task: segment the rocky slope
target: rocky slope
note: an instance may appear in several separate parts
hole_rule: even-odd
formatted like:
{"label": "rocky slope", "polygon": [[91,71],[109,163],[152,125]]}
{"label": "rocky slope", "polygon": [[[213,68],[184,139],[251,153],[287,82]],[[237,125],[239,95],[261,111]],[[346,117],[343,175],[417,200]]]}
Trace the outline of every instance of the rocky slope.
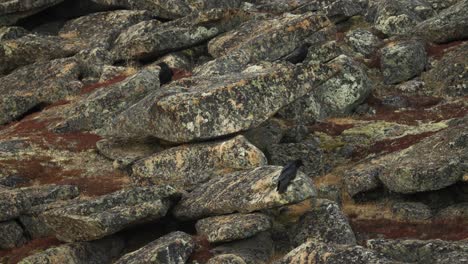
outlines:
{"label": "rocky slope", "polygon": [[[468,263],[468,30],[468,0],[198,0],[144,1],[0,0],[0,229],[0,263],[8,263],[306,263]],[[275,191],[282,166],[299,158],[304,165],[283,194]]]}

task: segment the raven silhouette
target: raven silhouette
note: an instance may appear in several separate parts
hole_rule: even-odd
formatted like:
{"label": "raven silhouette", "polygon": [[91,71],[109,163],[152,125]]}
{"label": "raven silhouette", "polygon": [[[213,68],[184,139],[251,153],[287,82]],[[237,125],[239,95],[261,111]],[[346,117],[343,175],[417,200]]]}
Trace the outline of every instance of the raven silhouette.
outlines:
{"label": "raven silhouette", "polygon": [[161,69],[159,74],[160,84],[162,85],[171,82],[173,74],[171,69],[168,65],[167,63],[163,62],[157,64]]}
{"label": "raven silhouette", "polygon": [[288,164],[284,166],[278,179],[278,181],[277,190],[280,194],[285,192],[287,188],[291,181],[295,179],[297,172],[298,168],[303,165],[302,160],[298,159],[288,163]]}

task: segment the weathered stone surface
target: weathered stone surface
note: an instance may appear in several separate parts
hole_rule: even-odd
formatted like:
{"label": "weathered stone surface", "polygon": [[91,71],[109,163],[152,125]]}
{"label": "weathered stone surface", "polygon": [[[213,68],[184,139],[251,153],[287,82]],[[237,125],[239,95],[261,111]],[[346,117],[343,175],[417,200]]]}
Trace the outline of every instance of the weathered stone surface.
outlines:
{"label": "weathered stone surface", "polygon": [[468,202],[463,202],[465,203],[458,203],[447,207],[440,210],[435,217],[437,220],[454,219],[468,219]]}
{"label": "weathered stone surface", "polygon": [[347,193],[353,196],[359,193],[375,189],[383,185],[378,178],[378,176],[382,169],[378,159],[374,159],[364,163],[358,164],[353,168],[345,173],[343,177],[346,185]]}
{"label": "weathered stone surface", "polygon": [[251,129],[247,131],[243,134],[248,140],[250,142],[258,148],[265,153],[270,145],[279,143],[283,137],[284,132],[285,128],[285,124],[278,119],[273,118],[268,120],[259,126],[255,128]]}
{"label": "weathered stone surface", "polygon": [[221,246],[217,247],[212,250],[216,256],[210,259],[207,264],[236,263],[255,264],[262,264],[267,263],[272,256],[274,252],[274,243],[270,235],[266,232],[262,232],[254,237],[242,240],[224,244]]}
{"label": "weathered stone surface", "polygon": [[291,239],[294,246],[298,246],[306,242],[310,239],[312,239],[318,242],[338,244],[345,244],[356,245],[356,239],[352,229],[351,228],[346,217],[342,212],[339,206],[334,202],[327,200],[321,199],[316,202],[316,207],[313,208],[312,211],[308,212],[301,217],[298,223],[293,226],[291,234]]}
{"label": "weathered stone surface", "polygon": [[0,41],[4,41],[14,39],[16,39],[28,34],[28,31],[25,29],[21,27],[14,27],[16,26],[8,27],[1,27],[0,25]]}
{"label": "weathered stone surface", "polygon": [[58,37],[52,36],[42,36],[33,34],[29,34],[19,38],[2,41],[0,44],[0,75],[8,73],[17,68],[23,66],[37,62],[46,62],[52,59],[67,57],[72,55],[78,52],[78,49]]}
{"label": "weathered stone surface", "polygon": [[242,21],[247,20],[248,15],[238,10],[212,9],[212,10],[201,12],[197,12],[180,19],[165,23],[161,23],[156,20],[152,20],[144,21],[130,27],[119,35],[114,44],[112,51],[116,60],[153,58],[175,51],[194,46],[210,39],[219,34],[231,29]]}
{"label": "weathered stone surface", "polygon": [[432,212],[429,206],[426,205],[422,203],[414,202],[401,202],[393,204],[392,209],[392,213],[404,221],[416,221],[427,220],[431,218],[432,216]]}
{"label": "weathered stone surface", "polygon": [[377,49],[381,43],[380,39],[371,32],[365,29],[358,29],[347,32],[345,40],[354,50],[366,56],[372,55]]}
{"label": "weathered stone surface", "polygon": [[333,264],[347,264],[351,263],[362,264],[366,264],[370,263],[377,264],[396,264],[401,262],[389,260],[381,256],[376,252],[359,246],[351,245],[337,245],[329,244],[313,241],[309,241],[290,251],[282,260],[275,262],[277,264],[295,264],[310,263]]}
{"label": "weathered stone surface", "polygon": [[23,229],[21,227],[17,222],[13,220],[14,221],[0,222],[0,249],[7,249],[17,247],[24,243],[26,240]]}
{"label": "weathered stone surface", "polygon": [[69,57],[69,59],[60,59],[49,62],[41,62],[20,68],[8,75],[0,78],[1,83],[0,90],[2,97],[0,100],[0,124],[4,124],[10,122],[26,113],[29,110],[41,104],[47,104],[62,99],[66,96],[78,93],[82,85],[78,80],[81,72],[79,61]]}
{"label": "weathered stone surface", "polygon": [[282,168],[278,166],[264,166],[248,171],[236,172],[217,178],[212,179],[206,183],[199,186],[181,200],[175,208],[174,213],[177,218],[186,219],[195,219],[209,216],[232,213],[234,212],[247,213],[262,209],[272,208],[282,205],[301,201],[316,195],[315,189],[310,179],[303,174],[298,172],[296,179],[292,181],[285,193],[281,195],[276,191],[277,181]]}
{"label": "weathered stone surface", "polygon": [[424,0],[431,5],[434,10],[439,11],[443,10],[459,2],[461,0]]}
{"label": "weathered stone surface", "polygon": [[43,219],[54,231],[57,238],[63,241],[85,241],[94,240],[114,233],[134,224],[157,219],[165,215],[171,204],[173,199],[179,195],[176,190],[169,186],[161,186],[159,187],[137,187],[127,190],[123,190],[102,196],[94,200],[86,201],[61,208],[47,211],[42,215]]}
{"label": "weathered stone surface", "polygon": [[192,189],[200,184],[205,182],[212,178],[221,176],[227,172],[250,169],[260,166],[266,165],[267,161],[263,153],[249,142],[241,135],[229,140],[211,143],[207,143],[184,145],[166,150],[140,160],[133,165],[132,170],[132,179],[136,182],[144,185],[148,184],[153,185],[168,184],[177,188],[186,189]]}
{"label": "weathered stone surface", "polygon": [[430,41],[441,43],[457,40],[462,40],[467,38],[468,34],[468,15],[466,11],[468,8],[468,0],[460,0],[459,2],[442,11],[437,15],[419,24],[414,28],[413,32],[417,35],[421,36]]}
{"label": "weathered stone surface", "polygon": [[241,25],[238,29],[230,31],[210,41],[208,45],[208,50],[216,59],[198,67],[194,71],[197,75],[225,74],[231,72],[238,72],[244,70],[249,63],[257,63],[263,61],[273,61],[278,60],[288,55],[303,45],[307,38],[322,30],[334,30],[333,26],[326,16],[313,13],[307,13],[303,15],[295,15],[289,14],[276,18],[249,21]]}
{"label": "weathered stone surface", "polygon": [[106,130],[108,135],[127,137],[137,137],[154,136],[171,142],[186,142],[199,139],[207,139],[230,134],[251,128],[259,125],[273,115],[282,107],[311,90],[317,85],[324,81],[337,71],[338,66],[333,64],[305,66],[297,68],[283,64],[275,64],[270,67],[264,68],[251,67],[240,74],[232,74],[212,77],[198,76],[177,81],[165,86],[165,89],[154,92],[115,118],[112,125]]}
{"label": "weathered stone surface", "polygon": [[92,92],[80,100],[75,101],[71,107],[67,109],[66,119],[56,126],[56,130],[63,132],[66,131],[88,131],[100,128],[107,125],[110,120],[142,99],[149,93],[160,89],[159,78],[160,67],[148,68],[143,69],[121,81],[114,84],[110,84],[106,87],[102,87]]}
{"label": "weathered stone surface", "polygon": [[117,257],[124,247],[124,243],[123,239],[116,237],[109,237],[104,239],[91,242],[80,242],[72,243],[50,248],[27,257],[23,259],[18,263],[23,264],[32,264],[55,263],[65,263],[88,264],[101,264],[112,263],[113,258]]}
{"label": "weathered stone surface", "polygon": [[144,264],[148,263],[159,264],[185,264],[195,247],[195,244],[191,236],[183,232],[177,231],[164,236],[156,240],[137,250],[125,255],[115,262],[117,264]]}
{"label": "weathered stone surface", "polygon": [[199,220],[196,224],[197,234],[206,236],[210,243],[225,242],[247,238],[255,235],[260,232],[268,230],[271,226],[271,221],[268,216],[258,213],[254,213],[252,214],[234,214],[223,216],[219,216],[211,217]]}
{"label": "weathered stone surface", "polygon": [[466,242],[462,241],[458,242],[454,241],[432,240],[402,240],[380,239],[372,239],[367,241],[367,247],[380,253],[381,253],[387,257],[399,261],[413,263],[432,263],[436,264],[447,263],[464,263],[468,261],[468,246]]}
{"label": "weathered stone surface", "polygon": [[422,42],[416,40],[414,41],[406,41],[391,43],[384,47],[381,51],[381,66],[385,84],[396,84],[410,79],[420,74],[424,70],[427,60],[425,48]]}
{"label": "weathered stone surface", "polygon": [[40,0],[36,1],[18,0],[12,0],[10,1],[4,1],[0,2],[0,26],[5,25],[10,25],[16,23],[20,19],[34,14],[46,8],[62,2],[64,0]]}

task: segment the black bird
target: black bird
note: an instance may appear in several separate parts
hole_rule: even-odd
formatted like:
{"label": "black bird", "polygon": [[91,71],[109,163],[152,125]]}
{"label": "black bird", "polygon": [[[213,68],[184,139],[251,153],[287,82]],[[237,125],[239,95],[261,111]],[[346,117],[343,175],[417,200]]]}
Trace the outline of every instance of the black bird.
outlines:
{"label": "black bird", "polygon": [[293,161],[284,166],[278,179],[278,181],[277,190],[280,194],[285,192],[290,182],[295,179],[297,172],[298,168],[303,165],[302,160],[298,159],[298,160]]}
{"label": "black bird", "polygon": [[287,55],[283,56],[280,60],[284,60],[292,63],[295,64],[302,62],[306,59],[308,52],[309,47],[312,46],[308,43],[306,43],[302,45],[294,50],[294,51]]}
{"label": "black bird", "polygon": [[168,64],[164,62],[161,62],[157,64],[161,69],[159,74],[160,84],[162,85],[171,82],[173,74],[171,69]]}

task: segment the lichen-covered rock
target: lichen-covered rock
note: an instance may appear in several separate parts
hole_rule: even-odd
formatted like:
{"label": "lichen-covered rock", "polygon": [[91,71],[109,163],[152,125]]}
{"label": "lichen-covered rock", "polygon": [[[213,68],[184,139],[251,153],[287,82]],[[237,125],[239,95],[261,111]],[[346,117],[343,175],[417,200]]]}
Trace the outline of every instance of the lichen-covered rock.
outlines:
{"label": "lichen-covered rock", "polygon": [[258,213],[251,214],[234,214],[223,216],[219,216],[211,217],[199,220],[196,224],[197,234],[200,235],[206,236],[210,243],[225,242],[247,238],[255,235],[260,232],[268,230],[271,226],[271,221],[268,216]]}
{"label": "lichen-covered rock", "polygon": [[109,194],[90,201],[86,201],[61,208],[50,210],[42,214],[42,218],[50,228],[54,230],[57,238],[63,241],[85,241],[94,240],[114,233],[135,224],[153,220],[163,217],[167,212],[173,201],[179,194],[176,190],[169,186],[161,186],[157,187],[138,187]]}
{"label": "lichen-covered rock", "polygon": [[437,15],[419,24],[414,28],[413,33],[426,39],[433,42],[442,43],[458,40],[466,39],[468,35],[468,15],[466,11],[468,8],[468,0],[460,0],[459,2],[442,11]]}
{"label": "lichen-covered rock", "polygon": [[164,236],[156,240],[137,250],[125,255],[116,261],[115,264],[185,264],[192,253],[195,247],[195,244],[191,236],[183,232],[177,231]]}
{"label": "lichen-covered rock", "polygon": [[349,245],[327,244],[315,241],[312,240],[303,244],[289,252],[284,258],[279,261],[275,262],[275,264],[296,264],[309,263],[332,264],[347,264],[351,263],[360,264],[367,264],[371,263],[376,264],[398,264],[399,262],[386,259],[376,252],[360,246],[353,245]]}
{"label": "lichen-covered rock", "polygon": [[310,239],[312,239],[318,242],[338,244],[345,244],[356,245],[356,239],[352,229],[351,228],[346,217],[342,212],[339,206],[334,202],[327,200],[320,199],[317,202],[315,207],[300,218],[299,222],[294,225],[291,234],[291,239],[294,246],[298,246],[306,242]]}
{"label": "lichen-covered rock", "polygon": [[193,71],[198,75],[225,74],[231,72],[238,72],[244,69],[250,63],[257,63],[263,61],[273,61],[278,60],[291,53],[303,45],[307,38],[314,34],[323,30],[334,30],[334,27],[326,16],[310,12],[302,15],[297,15],[287,14],[280,17],[260,20],[253,20],[246,22],[236,29],[219,36],[210,41],[208,45],[208,50],[216,59],[198,67]]}
{"label": "lichen-covered rock", "polygon": [[317,120],[330,116],[342,115],[351,113],[353,109],[359,105],[365,99],[372,89],[372,83],[361,65],[352,59],[344,55],[341,55],[330,62],[341,66],[342,70],[336,75],[332,77],[315,89],[312,90],[280,111],[281,116],[298,120],[307,123],[312,123]]}
{"label": "lichen-covered rock", "polygon": [[367,241],[367,247],[378,252],[383,254],[385,257],[399,261],[413,263],[432,263],[436,264],[449,263],[463,263],[468,261],[468,247],[467,243],[462,241],[458,242],[454,241],[432,240],[402,240],[380,239],[372,239]]}
{"label": "lichen-covered rock", "polygon": [[432,216],[432,212],[429,206],[425,204],[417,202],[399,202],[392,205],[392,212],[395,216],[404,221],[416,221],[429,220]]}
{"label": "lichen-covered rock", "polygon": [[23,192],[15,190],[4,189],[0,189],[0,221],[4,221],[16,218],[22,213],[28,210],[31,206],[30,201]]}
{"label": "lichen-covered rock", "polygon": [[159,79],[160,67],[145,68],[121,81],[95,90],[81,100],[77,100],[71,107],[66,110],[66,119],[58,124],[55,129],[60,132],[69,131],[89,131],[100,128],[107,125],[110,120],[142,99],[148,94],[160,88]]}
{"label": "lichen-covered rock", "polygon": [[124,247],[124,243],[123,239],[116,237],[109,237],[100,240],[89,242],[80,242],[72,243],[50,248],[27,257],[23,259],[18,263],[23,264],[32,264],[55,263],[64,263],[87,264],[108,264],[112,263],[112,260],[120,254]]}
{"label": "lichen-covered rock", "polygon": [[25,29],[21,27],[14,27],[16,26],[8,27],[1,27],[0,25],[0,41],[4,41],[14,39],[16,39],[28,34],[28,31]]}
{"label": "lichen-covered rock", "polygon": [[0,222],[0,249],[7,249],[17,247],[24,243],[26,240],[24,232],[20,225],[15,221],[13,220],[14,221]]}
{"label": "lichen-covered rock", "polygon": [[410,79],[420,74],[424,69],[426,65],[427,59],[426,53],[424,45],[421,41],[416,40],[410,41],[393,42],[385,46],[381,51],[381,67],[385,84],[396,84]]}
{"label": "lichen-covered rock", "polygon": [[53,36],[43,36],[32,34],[28,34],[19,38],[2,41],[0,44],[0,75],[8,73],[17,68],[23,66],[37,62],[45,63],[46,62],[53,59],[62,58],[70,56],[78,52],[78,48],[71,45],[59,37]]}
{"label": "lichen-covered rock", "polygon": [[152,20],[144,21],[130,27],[119,35],[113,46],[112,51],[116,60],[154,58],[168,53],[174,51],[194,46],[210,39],[221,33],[231,29],[242,21],[247,20],[249,15],[239,10],[227,9],[213,9],[208,11],[196,12],[183,18],[166,23],[162,23],[156,20]]}
{"label": "lichen-covered rock", "polygon": [[167,85],[161,90],[153,92],[141,101],[119,115],[106,130],[107,135],[123,137],[141,137],[152,136],[173,142],[186,142],[203,139],[208,139],[230,134],[258,126],[272,116],[282,107],[308,92],[327,79],[338,70],[338,66],[333,64],[305,66],[297,68],[286,64],[275,64],[270,67],[262,68],[250,67],[240,74],[232,74],[220,76],[199,76],[182,79]]}
{"label": "lichen-covered rock", "polygon": [[0,26],[5,25],[10,25],[15,23],[22,18],[32,15],[46,8],[58,4],[64,0],[40,0],[36,1],[18,0],[12,0],[10,1],[4,1],[0,2]]}
{"label": "lichen-covered rock", "polygon": [[319,41],[319,42],[309,47],[306,58],[305,57],[304,63],[326,63],[338,57],[343,53],[342,49],[339,44],[335,41],[327,41],[325,42]]}
{"label": "lichen-covered rock", "polygon": [[268,120],[259,126],[255,128],[251,129],[247,131],[243,134],[246,139],[258,148],[263,152],[266,153],[266,151],[271,144],[276,144],[280,142],[284,135],[285,125],[282,121],[278,119],[273,118]]}
{"label": "lichen-covered rock", "polygon": [[80,62],[72,58],[55,60],[48,62],[40,62],[20,68],[8,75],[0,78],[1,83],[0,90],[2,97],[0,100],[0,124],[4,124],[12,121],[21,116],[31,109],[42,104],[52,103],[64,98],[65,96],[78,93],[83,84],[78,80],[81,73]]}
{"label": "lichen-covered rock", "polygon": [[211,250],[216,255],[208,261],[207,264],[222,264],[231,263],[236,264],[240,263],[244,264],[266,264],[272,256],[274,252],[274,243],[270,235],[266,232],[263,232],[251,238],[246,239],[223,244]]}
{"label": "lichen-covered rock", "polygon": [[316,191],[311,180],[299,171],[294,181],[292,181],[287,190],[284,194],[280,194],[276,191],[277,183],[282,167],[276,166],[264,166],[255,169],[240,172],[236,172],[213,179],[199,186],[181,200],[175,208],[174,213],[177,218],[184,219],[198,219],[204,217],[231,213],[235,212],[246,213],[301,201],[316,195]]}
{"label": "lichen-covered rock", "polygon": [[462,202],[464,203],[459,203],[452,205],[449,206],[440,210],[435,217],[437,220],[441,220],[443,221],[446,219],[468,219],[468,202]]}
{"label": "lichen-covered rock", "polygon": [[369,56],[373,54],[377,49],[381,43],[380,39],[371,32],[365,29],[358,29],[347,32],[345,40],[354,50],[364,55],[365,56]]}
{"label": "lichen-covered rock", "polygon": [[212,178],[221,176],[227,172],[250,169],[267,164],[267,160],[262,152],[250,143],[241,135],[229,140],[211,143],[207,143],[184,145],[162,151],[151,156],[140,160],[133,165],[132,170],[132,179],[136,182],[143,185],[148,184],[153,185],[168,184],[177,188],[186,189],[192,189],[200,184],[205,182]]}
{"label": "lichen-covered rock", "polygon": [[93,48],[100,47],[105,48],[109,48],[112,42],[113,42],[120,32],[133,25],[145,20],[149,20],[152,18],[150,12],[144,11],[118,10],[116,11],[112,11],[95,13],[68,21],[61,29],[59,33],[59,36],[65,39],[69,39],[80,43],[80,47]]}
{"label": "lichen-covered rock", "polygon": [[359,193],[375,189],[383,185],[378,178],[378,176],[382,169],[378,159],[374,159],[369,161],[358,164],[344,174],[344,180],[348,194],[353,196]]}
{"label": "lichen-covered rock", "polygon": [[424,0],[431,5],[434,10],[439,11],[443,10],[459,2],[461,0]]}

